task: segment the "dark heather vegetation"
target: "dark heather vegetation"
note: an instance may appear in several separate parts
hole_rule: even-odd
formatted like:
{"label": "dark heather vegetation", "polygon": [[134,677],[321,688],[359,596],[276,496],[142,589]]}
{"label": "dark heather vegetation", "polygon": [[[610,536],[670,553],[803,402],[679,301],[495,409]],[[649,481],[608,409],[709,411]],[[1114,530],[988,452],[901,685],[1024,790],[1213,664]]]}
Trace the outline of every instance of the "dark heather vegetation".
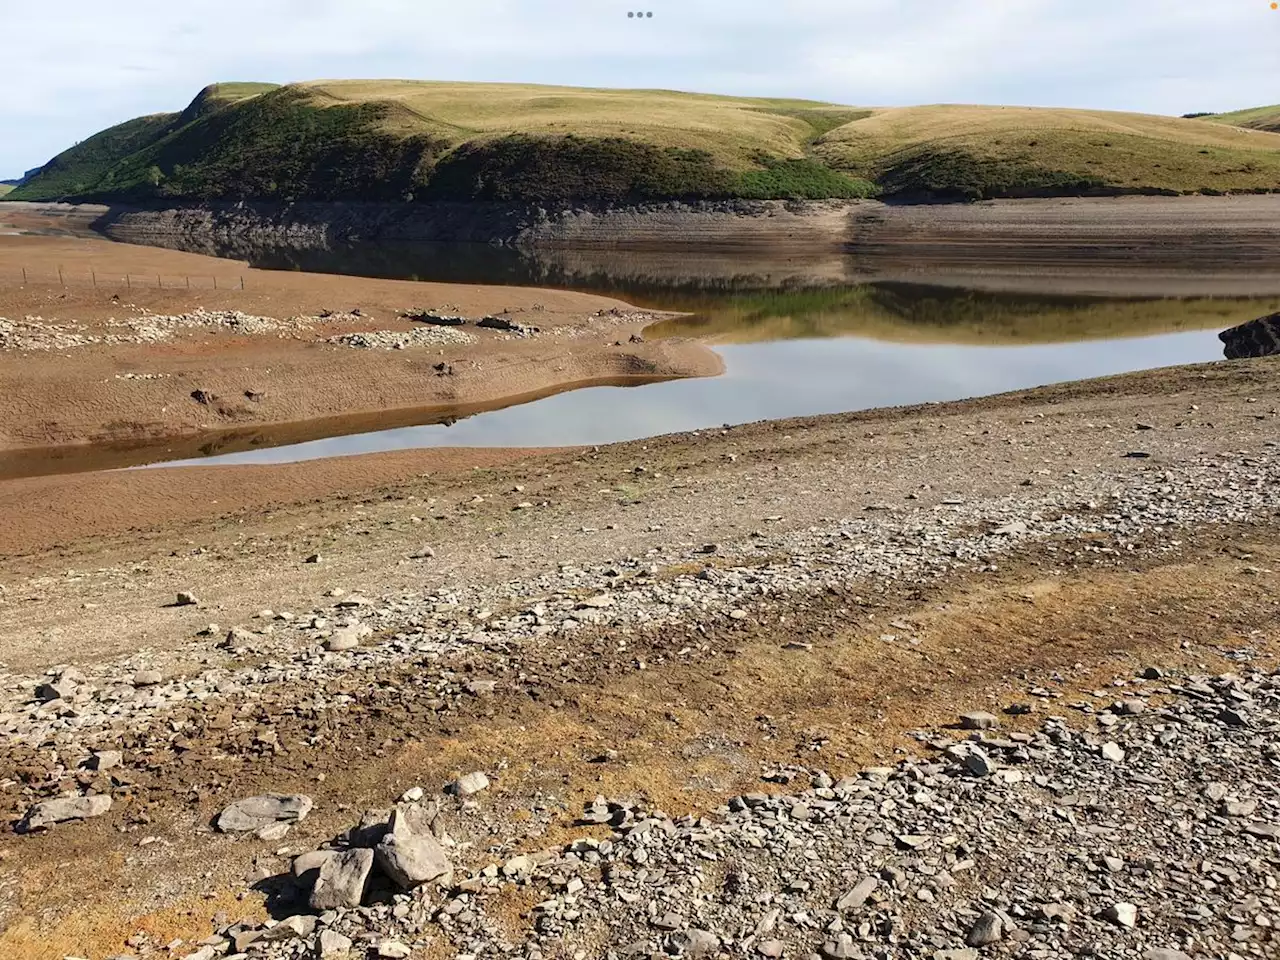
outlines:
{"label": "dark heather vegetation", "polygon": [[931,201],[966,201],[1000,197],[1257,192],[1280,190],[1280,131],[1280,107],[1188,119],[1091,111],[955,106],[859,109],[807,101],[747,99],[658,91],[616,91],[492,84],[437,84],[403,81],[336,81],[275,87],[268,84],[219,84],[207,88],[181,113],[144,117],[109,128],[62,153],[5,198],[162,204],[220,200],[492,201],[521,203],[642,202],[676,199],[811,199],[876,197]]}
{"label": "dark heather vegetation", "polygon": [[876,182],[886,193],[909,199],[956,201],[973,201],[991,198],[1076,195],[1100,192],[1108,188],[1104,179],[1065,171],[1040,168],[1006,159],[984,159],[959,149],[916,148],[903,154],[880,172]]}

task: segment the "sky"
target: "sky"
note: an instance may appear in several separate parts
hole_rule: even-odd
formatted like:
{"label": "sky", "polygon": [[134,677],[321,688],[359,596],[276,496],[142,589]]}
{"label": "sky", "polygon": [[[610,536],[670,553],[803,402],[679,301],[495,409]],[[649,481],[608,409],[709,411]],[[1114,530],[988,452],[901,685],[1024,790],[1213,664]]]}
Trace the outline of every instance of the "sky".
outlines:
{"label": "sky", "polygon": [[867,106],[949,102],[1071,106],[1171,114],[1225,110],[1280,102],[1280,13],[1266,0],[181,0],[65,0],[55,5],[8,0],[0,17],[5,43],[5,82],[0,85],[0,177],[16,176],[106,126],[144,114],[179,110],[210,82],[240,80],[283,82],[327,78],[388,78],[522,82],[615,87],[655,87],[741,95],[798,97]]}

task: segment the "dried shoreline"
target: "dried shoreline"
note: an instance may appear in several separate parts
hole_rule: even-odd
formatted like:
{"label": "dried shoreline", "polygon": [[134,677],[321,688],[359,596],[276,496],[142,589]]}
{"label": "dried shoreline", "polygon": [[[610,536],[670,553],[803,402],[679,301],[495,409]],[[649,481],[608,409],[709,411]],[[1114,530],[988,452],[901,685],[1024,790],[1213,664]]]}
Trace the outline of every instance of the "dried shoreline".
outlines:
{"label": "dried shoreline", "polygon": [[[301,440],[334,430],[335,417],[361,430],[383,417],[393,424],[417,417],[458,416],[586,384],[643,382],[720,373],[723,363],[713,351],[691,340],[644,341],[643,328],[672,314],[638,310],[619,300],[565,291],[427,283],[258,270],[197,255],[80,238],[0,236],[0,253],[75,280],[65,286],[42,283],[0,287],[0,340],[0,453],[42,450],[54,464],[71,448],[101,448],[103,466],[112,466],[110,449],[258,445],[271,431]],[[465,317],[461,326],[432,326],[400,315],[419,308]],[[175,280],[168,286],[129,288],[121,279],[128,272]],[[211,288],[217,272],[242,271],[246,289]],[[32,473],[30,453],[0,468],[0,475]],[[204,284],[188,290],[181,281],[194,277]],[[478,324],[490,316],[499,330]]]}

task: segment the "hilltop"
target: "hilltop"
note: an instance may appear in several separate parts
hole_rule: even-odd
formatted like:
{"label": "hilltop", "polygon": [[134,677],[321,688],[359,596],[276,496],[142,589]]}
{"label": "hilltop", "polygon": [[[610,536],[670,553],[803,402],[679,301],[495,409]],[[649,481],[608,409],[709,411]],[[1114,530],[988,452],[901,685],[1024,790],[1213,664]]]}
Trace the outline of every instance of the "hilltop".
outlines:
{"label": "hilltop", "polygon": [[[656,90],[616,90],[501,84],[350,80],[286,85],[231,83],[208,86],[184,111],[136,118],[103,131],[57,156],[9,195],[13,199],[151,203],[218,199],[535,202],[894,197],[942,199],[1133,193],[1162,194],[1268,192],[1280,189],[1280,134],[1265,130],[1277,108],[1191,119],[1087,110],[943,105],[898,108],[867,108],[803,100],[732,97]],[[1259,129],[1233,129],[1240,122]]]}

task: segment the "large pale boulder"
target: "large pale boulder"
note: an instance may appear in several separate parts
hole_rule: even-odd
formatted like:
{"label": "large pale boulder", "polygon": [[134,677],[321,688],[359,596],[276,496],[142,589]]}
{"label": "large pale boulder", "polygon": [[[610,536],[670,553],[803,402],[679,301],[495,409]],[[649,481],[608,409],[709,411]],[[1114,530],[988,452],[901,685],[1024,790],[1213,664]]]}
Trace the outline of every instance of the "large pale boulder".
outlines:
{"label": "large pale boulder", "polygon": [[375,850],[378,866],[397,886],[407,890],[447,876],[453,871],[444,849],[428,830],[415,829],[410,823],[405,811],[398,809],[391,816],[386,835],[380,840]]}

